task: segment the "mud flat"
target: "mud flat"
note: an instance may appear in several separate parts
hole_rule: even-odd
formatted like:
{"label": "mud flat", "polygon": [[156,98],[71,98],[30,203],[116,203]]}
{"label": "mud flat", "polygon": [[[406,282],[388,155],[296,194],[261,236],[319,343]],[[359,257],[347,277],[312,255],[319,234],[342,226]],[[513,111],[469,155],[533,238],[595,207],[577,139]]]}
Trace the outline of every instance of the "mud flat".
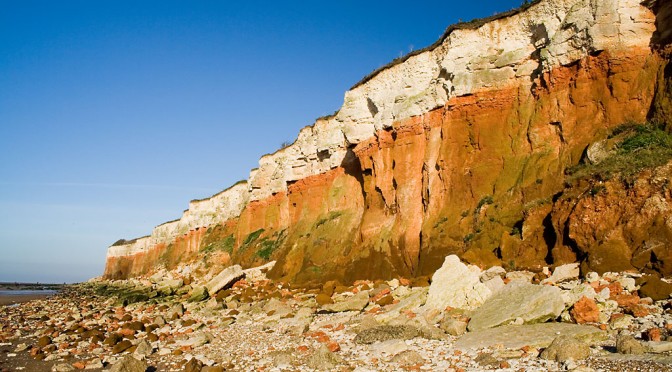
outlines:
{"label": "mud flat", "polygon": [[39,299],[44,299],[57,293],[57,290],[0,290],[0,306],[13,305]]}

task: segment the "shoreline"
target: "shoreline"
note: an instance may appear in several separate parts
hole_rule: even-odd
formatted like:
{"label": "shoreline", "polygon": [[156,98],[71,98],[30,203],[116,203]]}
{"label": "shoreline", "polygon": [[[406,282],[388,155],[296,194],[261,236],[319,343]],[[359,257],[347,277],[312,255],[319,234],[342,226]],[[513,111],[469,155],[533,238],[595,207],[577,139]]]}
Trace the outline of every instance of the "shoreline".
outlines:
{"label": "shoreline", "polygon": [[45,290],[44,293],[35,293],[39,291],[33,291],[32,293],[20,294],[21,293],[13,294],[0,294],[0,307],[14,305],[31,301],[45,299],[59,292],[52,290]]}

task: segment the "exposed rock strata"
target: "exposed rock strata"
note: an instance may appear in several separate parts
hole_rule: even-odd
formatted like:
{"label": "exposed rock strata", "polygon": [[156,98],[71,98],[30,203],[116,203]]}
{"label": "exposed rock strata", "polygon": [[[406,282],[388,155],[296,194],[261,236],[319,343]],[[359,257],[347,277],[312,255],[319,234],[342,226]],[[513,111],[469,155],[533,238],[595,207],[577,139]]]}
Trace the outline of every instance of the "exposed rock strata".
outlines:
{"label": "exposed rock strata", "polygon": [[[643,5],[637,0],[541,0],[522,12],[471,27],[453,29],[432,47],[374,74],[345,94],[344,106],[332,117],[318,119],[314,125],[302,129],[293,145],[261,158],[259,168],[252,171],[248,180],[206,200],[192,202],[181,219],[158,226],[149,236],[109,247],[105,274],[106,278],[121,278],[146,274],[161,265],[171,267],[199,256],[211,266],[227,266],[234,262],[248,268],[276,258],[278,262],[269,275],[302,282],[432,274],[447,254],[455,254],[472,263],[485,266],[500,265],[535,268],[552,263],[584,260],[584,267],[603,272],[613,267],[596,262],[591,252],[587,256],[556,232],[563,222],[549,214],[555,207],[540,202],[563,190],[564,169],[579,162],[587,146],[624,122],[643,122],[651,115],[665,115],[671,85],[664,49],[669,36],[669,6],[660,2]],[[641,241],[626,240],[616,269],[629,269],[628,255],[639,250]],[[661,237],[670,235],[672,227],[659,227]],[[599,242],[585,249],[600,251]],[[663,248],[662,256],[669,257],[669,249]],[[520,236],[510,233],[521,226]]]}

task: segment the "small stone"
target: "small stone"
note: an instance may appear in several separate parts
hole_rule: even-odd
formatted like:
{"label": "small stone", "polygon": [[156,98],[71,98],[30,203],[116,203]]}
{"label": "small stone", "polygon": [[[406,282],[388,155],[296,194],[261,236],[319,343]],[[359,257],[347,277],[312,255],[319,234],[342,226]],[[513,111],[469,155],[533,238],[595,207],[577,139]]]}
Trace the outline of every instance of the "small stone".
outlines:
{"label": "small stone", "polygon": [[43,348],[52,343],[52,339],[48,336],[43,336],[39,338],[37,342],[38,347]]}
{"label": "small stone", "polygon": [[224,367],[220,366],[204,366],[201,370],[201,372],[223,372],[225,371]]}
{"label": "small stone", "polygon": [[466,333],[468,323],[466,322],[449,317],[445,317],[440,324],[440,328],[445,332],[453,336],[459,336]]}
{"label": "small stone", "polygon": [[375,342],[386,341],[388,340],[399,339],[405,340],[414,338],[419,335],[418,329],[414,327],[406,325],[382,325],[367,329],[366,329],[358,333],[354,340],[357,344],[371,344]]}
{"label": "small stone", "polygon": [[384,306],[392,304],[394,301],[394,299],[392,295],[388,294],[389,295],[386,295],[377,300],[375,303],[380,306]]}
{"label": "small stone", "polygon": [[600,312],[594,300],[586,297],[582,297],[579,301],[576,302],[570,312],[574,320],[579,324],[590,323],[594,323],[599,321]]}
{"label": "small stone", "polygon": [[86,366],[85,369],[101,369],[104,367],[102,362],[100,359],[96,358],[89,361]]}
{"label": "small stone", "polygon": [[643,354],[646,352],[646,348],[638,341],[633,337],[629,335],[623,335],[619,336],[616,342],[616,348],[618,353],[625,354]]}
{"label": "small stone", "polygon": [[402,366],[420,366],[425,363],[425,359],[417,352],[413,350],[406,350],[396,355],[392,358],[392,362],[398,363]]}
{"label": "small stone", "polygon": [[367,291],[361,291],[353,296],[349,297],[344,300],[322,306],[322,310],[329,312],[361,311],[368,305],[369,301],[369,295]]}
{"label": "small stone", "polygon": [[199,302],[204,300],[208,298],[208,291],[206,287],[200,286],[196,286],[198,287],[193,288],[189,298],[188,301],[191,302]]}
{"label": "small stone", "polygon": [[112,353],[117,354],[122,352],[128,349],[134,345],[128,340],[124,340],[114,345],[112,349]]}
{"label": "small stone", "polygon": [[199,360],[196,358],[191,358],[184,366],[184,372],[199,372],[201,371],[203,367],[203,363]]}
{"label": "small stone", "polygon": [[148,366],[146,362],[140,361],[129,355],[127,355],[111,367],[110,372],[145,372]]}
{"label": "small stone", "polygon": [[29,345],[25,343],[21,343],[17,345],[14,351],[16,353],[24,351],[28,349],[29,347]]}
{"label": "small stone", "polygon": [[58,364],[54,365],[51,369],[52,372],[61,372],[74,371],[75,369],[74,367],[69,364],[65,363],[61,363],[63,364]]}
{"label": "small stone", "polygon": [[621,314],[613,314],[609,322],[609,327],[614,330],[627,329],[633,324],[633,318],[631,315]]}
{"label": "small stone", "polygon": [[658,328],[652,328],[650,329],[649,329],[645,332],[646,338],[649,341],[660,342],[661,340],[661,330]]}
{"label": "small stone", "polygon": [[500,363],[501,362],[490,353],[481,353],[473,360],[478,364],[483,367],[488,367],[495,368],[499,367]]}
{"label": "small stone", "polygon": [[152,353],[153,349],[151,345],[147,340],[142,340],[137,346],[133,354],[135,356],[139,359],[143,359],[148,356]]}
{"label": "small stone", "polygon": [[558,336],[541,354],[541,358],[548,360],[553,360],[559,362],[564,362],[571,359],[576,361],[588,358],[590,354],[590,347],[586,344],[571,337],[565,336]]}
{"label": "small stone", "polygon": [[552,275],[548,278],[543,280],[542,283],[558,283],[569,280],[577,279],[579,276],[579,263],[568,264],[559,266],[555,268]]}
{"label": "small stone", "polygon": [[323,345],[317,350],[307,359],[306,364],[311,368],[318,370],[331,370],[335,368],[338,364],[343,363],[343,360],[337,355],[328,350],[326,346]]}
{"label": "small stone", "polygon": [[316,297],[316,301],[319,306],[323,306],[329,304],[333,304],[334,302],[332,298],[328,295],[324,293],[319,293]]}
{"label": "small stone", "polygon": [[122,336],[119,334],[115,333],[111,333],[103,342],[103,344],[108,346],[112,346],[116,345],[120,340],[121,342]]}
{"label": "small stone", "polygon": [[482,283],[485,283],[491,280],[496,277],[503,278],[506,274],[506,270],[504,269],[500,266],[494,266],[489,268],[482,273],[479,278]]}

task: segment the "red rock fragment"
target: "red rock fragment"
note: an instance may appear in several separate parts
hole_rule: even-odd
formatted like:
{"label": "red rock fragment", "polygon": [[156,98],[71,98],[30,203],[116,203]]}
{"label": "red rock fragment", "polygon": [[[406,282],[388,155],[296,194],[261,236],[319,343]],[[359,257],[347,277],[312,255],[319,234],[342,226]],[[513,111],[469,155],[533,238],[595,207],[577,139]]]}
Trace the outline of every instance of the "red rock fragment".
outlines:
{"label": "red rock fragment", "polygon": [[639,304],[640,300],[639,296],[632,294],[619,294],[610,298],[614,300],[618,303],[619,307],[627,308],[632,307],[638,304]]}
{"label": "red rock fragment", "polygon": [[638,318],[648,316],[650,313],[649,309],[646,306],[639,304],[629,308],[630,312],[633,316]]}
{"label": "red rock fragment", "polygon": [[661,340],[661,333],[660,329],[656,328],[653,328],[649,329],[645,332],[646,338],[650,341],[660,342]]}
{"label": "red rock fragment", "polygon": [[326,343],[326,347],[332,352],[336,352],[341,350],[340,346],[337,342],[333,341],[330,341]]}
{"label": "red rock fragment", "polygon": [[72,366],[77,369],[85,369],[86,365],[85,363],[81,362],[75,362],[77,363],[73,363]]}
{"label": "red rock fragment", "polygon": [[590,323],[594,323],[599,321],[599,316],[600,312],[594,300],[583,296],[579,301],[575,303],[570,313],[575,321],[579,324]]}

